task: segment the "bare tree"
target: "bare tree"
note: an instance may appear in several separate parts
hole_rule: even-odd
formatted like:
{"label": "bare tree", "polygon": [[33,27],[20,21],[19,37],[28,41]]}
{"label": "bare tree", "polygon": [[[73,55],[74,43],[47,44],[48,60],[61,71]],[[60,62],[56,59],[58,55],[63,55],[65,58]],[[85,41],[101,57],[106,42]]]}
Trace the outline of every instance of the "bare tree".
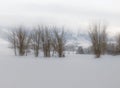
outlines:
{"label": "bare tree", "polygon": [[19,54],[21,56],[22,56],[26,53],[27,56],[27,50],[31,39],[28,32],[26,32],[25,28],[21,26],[19,28],[15,28],[15,30],[12,30],[9,36],[9,38],[8,38],[14,49],[14,52],[16,56],[17,54],[17,49]]}
{"label": "bare tree", "polygon": [[120,54],[120,33],[119,33],[116,38],[116,53],[119,54]]}
{"label": "bare tree", "polygon": [[59,57],[64,57],[65,56],[64,53],[66,40],[65,35],[65,31],[62,29],[56,28],[55,27],[53,31],[54,33],[53,45],[55,50],[58,54]]}
{"label": "bare tree", "polygon": [[107,34],[106,29],[107,29],[106,25],[103,25],[101,29],[100,28],[101,32],[101,39],[102,43],[101,46],[102,44],[101,51],[103,55],[106,53],[107,47]]}
{"label": "bare tree", "polygon": [[31,37],[32,35],[32,41],[34,49],[34,53],[37,58],[39,54],[40,43],[41,41],[41,30],[39,26],[37,29],[33,30]]}
{"label": "bare tree", "polygon": [[89,34],[92,44],[93,51],[96,56],[96,58],[99,58],[101,54],[104,54],[106,49],[107,41],[106,27],[105,25],[97,24],[90,26],[90,29]]}
{"label": "bare tree", "polygon": [[31,42],[32,37],[30,33],[28,31],[26,40],[25,45],[25,51],[27,57],[28,50]]}
{"label": "bare tree", "polygon": [[108,43],[107,46],[107,54],[114,55],[116,55],[117,51],[116,53],[116,44],[114,43]]}
{"label": "bare tree", "polygon": [[52,56],[56,55],[57,51],[57,42],[56,37],[54,32],[56,28],[57,27],[53,27],[51,31],[51,40],[52,52]]}
{"label": "bare tree", "polygon": [[82,46],[79,46],[76,52],[78,54],[84,54],[84,51]]}
{"label": "bare tree", "polygon": [[50,57],[51,55],[50,56],[51,46],[51,39],[50,28],[48,26],[44,26],[44,28],[42,25],[41,30],[41,39],[43,50],[44,56],[46,57]]}
{"label": "bare tree", "polygon": [[17,53],[17,43],[16,34],[14,30],[13,30],[9,33],[8,38],[9,42],[11,43],[13,48],[14,48],[14,53],[16,57]]}
{"label": "bare tree", "polygon": [[25,29],[26,28],[20,27],[16,30],[17,44],[17,46],[19,53],[20,56],[23,56],[25,54],[26,44],[25,46],[26,43],[27,33]]}

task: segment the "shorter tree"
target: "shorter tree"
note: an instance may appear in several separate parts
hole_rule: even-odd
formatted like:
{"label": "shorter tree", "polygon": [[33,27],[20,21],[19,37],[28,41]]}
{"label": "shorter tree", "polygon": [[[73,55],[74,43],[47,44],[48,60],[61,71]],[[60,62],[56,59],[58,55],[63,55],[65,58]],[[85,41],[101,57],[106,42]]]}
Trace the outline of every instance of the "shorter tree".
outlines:
{"label": "shorter tree", "polygon": [[79,46],[76,53],[79,54],[84,54],[84,51],[82,46]]}
{"label": "shorter tree", "polygon": [[116,55],[116,44],[114,43],[111,43],[107,44],[107,52],[106,50],[107,54],[113,55]]}
{"label": "shorter tree", "polygon": [[120,34],[118,34],[116,38],[116,54],[120,54]]}
{"label": "shorter tree", "polygon": [[17,45],[16,32],[13,30],[9,33],[8,38],[9,42],[11,43],[12,47],[14,50],[15,57],[17,54]]}

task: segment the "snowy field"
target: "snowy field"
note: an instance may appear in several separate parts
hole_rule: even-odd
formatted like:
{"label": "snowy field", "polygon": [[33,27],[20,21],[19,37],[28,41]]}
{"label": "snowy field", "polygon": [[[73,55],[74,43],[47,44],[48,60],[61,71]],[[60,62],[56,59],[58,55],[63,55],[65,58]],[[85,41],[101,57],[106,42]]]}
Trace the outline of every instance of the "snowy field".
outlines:
{"label": "snowy field", "polygon": [[93,55],[71,55],[64,58],[44,58],[42,57],[36,58],[33,56],[15,57],[12,52],[12,50],[7,49],[9,48],[1,47],[0,52],[0,88],[120,88],[120,56],[103,56],[99,59],[95,59]]}

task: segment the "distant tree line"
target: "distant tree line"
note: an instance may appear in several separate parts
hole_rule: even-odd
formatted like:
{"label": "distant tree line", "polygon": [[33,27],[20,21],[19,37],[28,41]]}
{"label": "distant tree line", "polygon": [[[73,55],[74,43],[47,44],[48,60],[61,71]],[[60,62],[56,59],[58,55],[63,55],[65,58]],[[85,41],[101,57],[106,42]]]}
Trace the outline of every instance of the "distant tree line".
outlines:
{"label": "distant tree line", "polygon": [[59,56],[57,57],[63,57],[66,55],[64,54],[65,48],[66,39],[65,36],[65,32],[63,28],[52,27],[46,26],[39,26],[35,28],[30,32],[28,32],[26,28],[21,26],[21,27],[16,28],[16,29],[11,31],[9,34],[8,38],[10,43],[11,43],[12,47],[14,50],[15,55],[23,56],[26,55],[27,57],[28,50],[31,49],[35,52],[34,53],[35,57],[38,57],[40,52],[39,52],[40,50],[43,51],[44,57],[50,57],[52,54],[52,56],[56,54],[57,55]]}
{"label": "distant tree line", "polygon": [[65,32],[64,28],[60,28],[53,26],[39,26],[30,31],[28,31],[25,27],[19,26],[21,27],[16,28],[10,32],[8,38],[11,45],[14,50],[14,53],[17,57],[17,55],[22,56],[26,55],[27,56],[29,52],[29,50],[32,50],[34,53],[35,57],[38,57],[41,52],[41,50],[45,58],[46,57],[56,56],[57,55],[59,57],[65,57],[65,51],[72,51],[77,53],[75,54],[94,54],[96,58],[98,58],[102,55],[107,54],[116,55],[120,55],[120,34],[117,34],[115,38],[115,43],[108,43],[107,30],[106,32],[107,27],[106,25],[98,23],[89,26],[89,30],[88,32],[89,36],[92,46],[88,47],[89,48],[84,48],[81,46],[80,46],[76,48],[76,45],[72,45],[68,46],[66,44],[67,39],[66,38],[66,30]]}

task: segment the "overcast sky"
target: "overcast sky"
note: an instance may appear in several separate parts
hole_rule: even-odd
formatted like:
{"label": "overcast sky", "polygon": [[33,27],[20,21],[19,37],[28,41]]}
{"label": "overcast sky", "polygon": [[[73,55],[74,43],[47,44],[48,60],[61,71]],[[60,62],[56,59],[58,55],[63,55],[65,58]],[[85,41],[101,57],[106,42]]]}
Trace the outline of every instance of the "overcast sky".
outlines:
{"label": "overcast sky", "polygon": [[90,23],[97,21],[101,21],[105,22],[108,26],[108,29],[111,33],[120,31],[120,1],[118,0],[0,0],[0,25],[6,26],[23,25],[27,25],[34,26],[40,24],[45,24],[63,26],[68,27],[72,29],[73,28],[81,28],[86,29]]}

